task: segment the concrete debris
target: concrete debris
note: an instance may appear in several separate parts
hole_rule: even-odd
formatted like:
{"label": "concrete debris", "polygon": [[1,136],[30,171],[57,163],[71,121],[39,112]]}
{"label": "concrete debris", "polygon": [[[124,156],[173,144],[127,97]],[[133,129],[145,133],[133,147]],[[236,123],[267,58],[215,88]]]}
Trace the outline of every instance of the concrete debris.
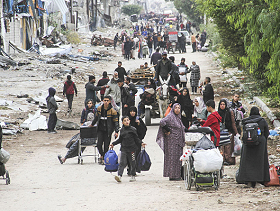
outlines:
{"label": "concrete debris", "polygon": [[41,112],[41,110],[38,110],[34,115],[30,114],[28,114],[29,118],[23,122],[20,126],[22,128],[27,129],[31,131],[40,130],[46,130],[47,128],[47,124],[46,117],[40,114]]}
{"label": "concrete debris", "polygon": [[73,122],[63,120],[59,119],[57,121],[56,128],[58,129],[73,130],[79,130],[80,128],[81,127],[77,124]]}

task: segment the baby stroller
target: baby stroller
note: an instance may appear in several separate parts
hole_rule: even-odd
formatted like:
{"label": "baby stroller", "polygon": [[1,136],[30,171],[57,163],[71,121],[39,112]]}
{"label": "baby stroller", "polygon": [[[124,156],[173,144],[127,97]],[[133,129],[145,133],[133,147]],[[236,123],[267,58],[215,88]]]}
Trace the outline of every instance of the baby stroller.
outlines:
{"label": "baby stroller", "polygon": [[183,173],[185,185],[186,189],[190,190],[191,186],[195,186],[196,190],[199,190],[200,187],[213,187],[218,190],[220,183],[220,170],[222,167],[223,159],[219,151],[215,146],[211,140],[207,137],[207,133],[214,137],[216,143],[216,137],[213,131],[208,127],[196,127],[194,128],[190,128],[187,133],[194,133],[192,134],[198,133],[204,135],[200,139],[195,141],[191,140],[190,142],[186,141],[187,145],[191,145],[192,151],[188,150],[187,153],[183,154],[181,158],[184,162],[183,169]]}
{"label": "baby stroller", "polygon": [[1,146],[2,146],[2,127],[0,127],[0,176],[3,177],[2,179],[6,180],[6,185],[10,184],[10,180],[9,173],[6,169],[4,164],[8,161],[10,156],[8,152],[4,150]]}

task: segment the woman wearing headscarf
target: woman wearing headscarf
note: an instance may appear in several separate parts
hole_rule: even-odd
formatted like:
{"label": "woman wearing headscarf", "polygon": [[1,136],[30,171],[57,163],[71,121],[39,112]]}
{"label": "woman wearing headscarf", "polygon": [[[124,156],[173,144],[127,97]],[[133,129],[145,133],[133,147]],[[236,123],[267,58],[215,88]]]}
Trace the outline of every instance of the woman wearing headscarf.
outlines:
{"label": "woman wearing headscarf", "polygon": [[241,152],[240,164],[239,169],[239,174],[237,178],[238,182],[243,182],[248,184],[248,186],[255,187],[257,182],[262,183],[270,181],[269,166],[267,148],[267,140],[269,133],[268,125],[264,118],[260,117],[259,110],[257,107],[252,107],[250,112],[250,116],[247,118],[242,120],[242,124],[244,125],[248,123],[258,123],[261,133],[258,137],[259,144],[255,146],[248,146],[243,144]]}
{"label": "woman wearing headscarf", "polygon": [[88,115],[89,113],[93,113],[94,115],[95,111],[94,108],[93,101],[92,99],[88,99],[86,103],[87,103],[87,104],[86,108],[84,108],[81,115],[81,119],[80,122],[82,126],[86,121],[87,123]]}
{"label": "woman wearing headscarf", "polygon": [[193,106],[193,102],[190,98],[189,92],[188,88],[184,87],[180,94],[177,98],[177,102],[181,105],[181,120],[186,129],[187,128],[189,127],[189,121],[191,121],[194,108]]}
{"label": "woman wearing headscarf", "polygon": [[191,72],[190,82],[192,89],[192,94],[197,93],[197,88],[199,85],[199,81],[201,76],[200,75],[200,68],[196,63],[195,61],[192,61],[192,65],[190,67],[189,72]]}
{"label": "woman wearing headscarf", "polygon": [[[137,108],[135,106],[131,106],[129,110],[129,116],[128,114],[130,121],[130,125],[136,128],[138,137],[141,140],[143,140],[146,134],[147,128],[145,124],[142,119],[137,116]],[[135,153],[136,161],[139,153],[140,153],[141,149],[141,144],[140,144],[137,146],[138,148]],[[140,170],[136,168],[136,171],[139,172],[140,172]]]}
{"label": "woman wearing headscarf", "polygon": [[206,107],[202,98],[200,97],[196,97],[194,103],[194,117],[198,117],[196,118],[205,120],[207,119],[207,115],[208,113]]}
{"label": "woman wearing headscarf", "polygon": [[225,145],[220,147],[220,148],[223,153],[224,160],[224,164],[229,165],[235,165],[235,157],[232,157],[232,154],[234,150],[234,136],[239,133],[238,132],[235,124],[234,113],[233,111],[229,109],[227,99],[221,99],[219,103],[218,112],[219,114],[222,118],[221,127],[221,131],[225,129],[227,129],[230,134],[232,134],[230,140],[230,144]]}
{"label": "woman wearing headscarf", "polygon": [[169,177],[169,180],[181,180],[181,169],[182,163],[181,165],[180,157],[183,152],[183,148],[185,145],[185,128],[181,120],[181,107],[179,103],[175,103],[172,108],[172,109],[168,115],[160,121],[160,126],[158,132],[156,141],[164,153],[164,170],[163,177]]}

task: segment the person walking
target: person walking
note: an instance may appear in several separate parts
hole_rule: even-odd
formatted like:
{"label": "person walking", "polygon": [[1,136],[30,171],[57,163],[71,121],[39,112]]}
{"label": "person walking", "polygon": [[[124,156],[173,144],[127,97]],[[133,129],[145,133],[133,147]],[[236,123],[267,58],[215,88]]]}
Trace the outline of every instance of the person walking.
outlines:
{"label": "person walking", "polygon": [[203,99],[204,103],[205,103],[209,100],[211,99],[214,100],[214,92],[213,88],[211,84],[211,80],[210,77],[206,77],[204,81],[204,88],[202,89]]}
{"label": "person walking", "polygon": [[200,67],[197,65],[195,61],[192,61],[192,65],[190,66],[190,70],[191,74],[190,81],[192,89],[192,94],[197,93],[197,89],[199,85],[199,81],[201,76],[200,75]]}
{"label": "person walking", "polygon": [[49,114],[48,125],[48,133],[57,133],[55,129],[55,128],[57,121],[56,111],[58,108],[56,101],[54,97],[56,90],[54,88],[50,87],[48,91],[49,93],[48,97],[46,98],[47,106]]}
{"label": "person walking", "polygon": [[147,44],[149,49],[149,57],[150,59],[152,54],[153,48],[153,39],[154,38],[150,37],[149,36]]}
{"label": "person walking", "polygon": [[241,122],[244,117],[245,112],[246,112],[242,105],[243,104],[239,101],[240,99],[240,95],[238,93],[234,93],[232,101],[230,103],[230,108],[234,111],[235,115],[234,114],[235,118],[235,122],[237,129],[238,133],[241,134]]}
{"label": "person walking", "polygon": [[114,51],[116,48],[116,46],[119,39],[119,36],[117,32],[114,38]]}
{"label": "person walking", "polygon": [[172,65],[171,61],[167,58],[167,53],[165,50],[162,54],[162,59],[159,60],[157,65],[155,76],[155,80],[158,81],[159,81],[159,77],[160,75],[163,80],[167,80],[168,76],[170,76],[172,71]]}
{"label": "person walking", "polygon": [[99,98],[97,97],[96,92],[97,91],[101,90],[102,88],[106,88],[110,86],[96,86],[94,85],[95,81],[96,81],[95,76],[89,76],[89,81],[85,86],[86,92],[85,107],[88,99],[92,99],[95,106],[96,102],[100,102]]}
{"label": "person walking", "polygon": [[77,98],[77,89],[74,82],[71,79],[71,75],[67,75],[67,80],[64,84],[63,93],[64,98],[66,96],[68,103],[68,113],[71,113],[72,111],[72,104],[74,96],[74,91],[75,93]]}
{"label": "person walking", "polygon": [[[158,62],[162,57],[160,53],[159,54],[160,48],[158,48],[157,47],[156,52],[153,53],[151,57],[150,64],[154,66],[155,65],[157,65]],[[153,68],[156,70],[156,66]]]}
{"label": "person walking", "polygon": [[193,49],[192,53],[196,52],[196,41],[197,43],[195,35],[192,33],[191,37],[192,49]]}
{"label": "person walking", "polygon": [[177,90],[177,84],[180,83],[179,70],[178,66],[175,63],[175,58],[174,56],[170,56],[169,59],[171,61],[172,67],[171,76],[172,76],[170,80],[170,84],[176,88]]}
{"label": "person walking", "polygon": [[187,65],[185,63],[185,58],[181,58],[181,63],[178,65],[177,65],[179,69],[179,76],[180,78],[179,87],[184,88],[182,87],[187,87],[187,73],[189,73],[189,69]]}
{"label": "person walking", "polygon": [[120,89],[118,85],[118,72],[114,72],[113,78],[108,82],[108,86],[110,87],[106,88],[105,93],[104,95],[107,96],[109,95],[113,99],[117,106],[120,106],[121,100],[121,94]]}
{"label": "person walking", "polygon": [[104,164],[104,156],[107,151],[108,151],[111,140],[111,137],[114,130],[115,132],[115,138],[119,137],[118,136],[119,128],[119,121],[117,112],[114,110],[111,104],[111,97],[109,96],[104,96],[103,103],[103,104],[98,107],[93,121],[92,122],[90,126],[93,127],[97,122],[97,138],[98,136],[97,146],[100,156],[99,160],[99,164]]}
{"label": "person walking", "polygon": [[134,105],[134,102],[131,95],[130,94],[129,90],[128,89],[128,85],[124,86],[124,82],[120,79],[118,79],[118,86],[120,87],[121,93],[122,110],[122,116],[128,116],[129,110],[130,107]]}
{"label": "person walking", "polygon": [[[105,70],[102,75],[102,78],[98,81],[97,86],[103,86],[107,85],[109,81],[109,76],[108,78],[107,73]],[[101,89],[100,92],[101,97],[101,101],[103,101],[104,96],[106,88],[107,87],[105,87]]]}
{"label": "person walking", "polygon": [[133,182],[137,180],[135,179],[136,173],[136,159],[135,152],[138,148],[137,145],[141,145],[141,146],[145,147],[146,144],[141,141],[138,137],[136,129],[134,127],[130,126],[130,121],[128,116],[124,116],[122,119],[123,126],[121,130],[120,131],[120,135],[119,139],[113,142],[110,146],[112,149],[116,144],[121,144],[121,150],[120,148],[121,154],[121,160],[118,169],[118,175],[114,177],[117,182],[121,182],[121,180],[123,173],[124,169],[127,165],[131,167],[131,179],[128,181]]}
{"label": "person walking", "polygon": [[168,115],[160,121],[160,125],[157,136],[156,141],[164,153],[164,170],[163,177],[169,177],[169,180],[181,180],[181,170],[182,164],[180,160],[180,156],[181,156],[183,152],[183,148],[185,145],[185,128],[181,120],[181,107],[179,103],[175,103],[172,108],[172,109]]}
{"label": "person walking", "polygon": [[135,104],[135,95],[138,91],[134,84],[134,83],[131,82],[131,78],[127,76],[125,79],[124,84],[126,84],[128,86],[128,90],[133,100],[133,107]]}
{"label": "person walking", "polygon": [[127,36],[126,41],[124,44],[125,55],[125,59],[129,60],[130,56],[131,48],[132,50],[131,46],[131,42],[129,36],[128,38]]}
{"label": "person walking", "polygon": [[213,100],[208,100],[206,103],[207,110],[210,114],[207,118],[207,120],[199,119],[200,118],[196,119],[201,123],[203,127],[210,127],[214,133],[216,137],[216,144],[215,141],[214,136],[211,136],[211,139],[213,143],[214,143],[216,147],[219,147],[220,137],[220,124],[222,120],[222,118],[219,114],[215,109],[215,101]]}
{"label": "person walking", "polygon": [[127,73],[124,67],[122,67],[122,63],[120,60],[118,63],[118,66],[115,70],[115,72],[118,72],[118,78],[120,78],[123,82],[124,80],[124,76],[127,76]]}
{"label": "person walking", "polygon": [[[142,119],[137,116],[137,108],[135,106],[131,106],[129,109],[129,114],[128,116],[130,120],[130,125],[135,128],[136,128],[138,137],[141,140],[143,140],[146,134],[147,130],[147,128],[145,124]],[[136,161],[139,153],[140,153],[141,149],[141,145],[138,145],[138,149],[137,149],[135,154],[136,156]]]}
{"label": "person walking", "polygon": [[255,146],[248,146],[243,144],[241,152],[240,164],[239,169],[239,173],[237,177],[237,182],[247,183],[248,186],[254,188],[257,182],[263,184],[270,181],[269,166],[267,147],[267,139],[269,135],[269,130],[268,125],[264,118],[260,117],[259,109],[256,107],[252,107],[250,112],[250,116],[242,121],[243,126],[244,125],[250,122],[254,123],[258,123],[260,131],[260,135],[258,137],[259,144]]}
{"label": "person walking", "polygon": [[181,106],[181,119],[185,128],[189,128],[189,122],[191,121],[193,112],[194,110],[193,102],[190,98],[189,92],[188,88],[184,87],[179,96],[177,96],[177,101]]}
{"label": "person walking", "polygon": [[225,129],[230,133],[228,134],[232,134],[230,139],[230,143],[226,145],[220,146],[220,150],[222,151],[224,159],[224,164],[227,165],[235,165],[235,157],[232,157],[232,155],[234,151],[234,136],[237,135],[240,137],[237,130],[234,119],[234,113],[233,111],[229,109],[227,99],[221,99],[219,103],[218,112],[221,117],[222,117],[221,126],[221,130],[225,130]]}

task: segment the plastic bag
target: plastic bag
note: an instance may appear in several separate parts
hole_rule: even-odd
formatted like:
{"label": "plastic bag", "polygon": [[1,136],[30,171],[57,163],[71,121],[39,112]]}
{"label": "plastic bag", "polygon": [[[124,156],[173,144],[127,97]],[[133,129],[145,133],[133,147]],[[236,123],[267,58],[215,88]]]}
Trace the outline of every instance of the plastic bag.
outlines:
{"label": "plastic bag", "polygon": [[206,136],[204,135],[197,143],[195,147],[196,150],[203,149],[207,150],[208,149],[214,149],[216,148],[212,141]]}
{"label": "plastic bag", "polygon": [[137,158],[137,169],[141,171],[149,171],[151,164],[150,158],[146,151],[145,150],[144,148],[139,154]]}
{"label": "plastic bag", "polygon": [[167,109],[164,116],[166,117],[170,112],[172,108],[171,109],[171,104],[170,104]]}
{"label": "plastic bag", "polygon": [[236,157],[241,155],[242,143],[238,136],[234,136],[234,151],[232,155],[232,157]]}
{"label": "plastic bag", "polygon": [[216,147],[215,149],[203,150],[199,150],[195,153],[192,154],[194,159],[194,165],[195,171],[197,171],[201,173],[207,173],[211,172],[218,171],[221,169],[223,161],[223,158],[220,152]]}
{"label": "plastic bag", "polygon": [[190,155],[191,157],[192,151],[189,149],[188,148],[180,158],[180,161],[185,161],[189,160]]}
{"label": "plastic bag", "polygon": [[5,150],[2,148],[0,150],[0,162],[4,164],[8,162],[6,161],[8,161],[10,157],[10,153]]}
{"label": "plastic bag", "polygon": [[276,169],[276,168],[273,164],[271,165],[270,166],[269,170],[270,176],[270,180],[269,182],[265,182],[265,184],[263,185],[268,186],[278,186],[280,185],[278,175]]}

